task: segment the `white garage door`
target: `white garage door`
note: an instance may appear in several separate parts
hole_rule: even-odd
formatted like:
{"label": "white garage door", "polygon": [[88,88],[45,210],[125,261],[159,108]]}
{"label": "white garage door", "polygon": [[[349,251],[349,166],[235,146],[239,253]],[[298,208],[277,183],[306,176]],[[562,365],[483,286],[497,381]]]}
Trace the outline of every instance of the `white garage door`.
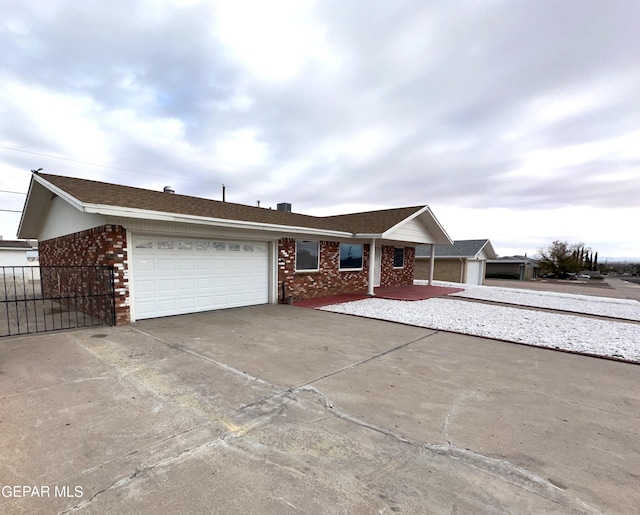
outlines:
{"label": "white garage door", "polygon": [[136,319],[141,319],[235,307],[268,303],[268,244],[264,242],[228,241],[205,239],[166,237],[154,237],[134,235],[132,254],[134,310]]}
{"label": "white garage door", "polygon": [[483,265],[482,261],[474,260],[467,260],[467,277],[466,284],[481,285],[483,281],[482,271],[483,273]]}

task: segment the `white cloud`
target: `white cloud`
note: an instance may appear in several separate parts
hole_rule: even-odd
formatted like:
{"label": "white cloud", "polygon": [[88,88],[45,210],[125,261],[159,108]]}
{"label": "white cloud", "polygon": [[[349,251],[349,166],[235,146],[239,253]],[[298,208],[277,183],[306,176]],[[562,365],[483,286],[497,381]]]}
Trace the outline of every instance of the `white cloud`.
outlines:
{"label": "white cloud", "polygon": [[[20,126],[39,135],[46,143],[48,148],[56,148],[61,155],[71,155],[77,159],[108,160],[108,154],[106,150],[107,138],[98,126],[102,111],[100,106],[89,96],[50,91],[38,86],[31,86],[8,79],[0,88],[0,95],[11,100],[11,106],[6,108],[7,119],[20,120]],[[11,136],[11,132],[4,130],[2,141],[6,144],[21,144]]]}
{"label": "white cloud", "polygon": [[280,81],[290,79],[299,73],[308,62],[328,59],[324,30],[311,17],[312,2],[295,0],[277,0],[266,2],[251,0],[223,0],[215,4],[216,27],[218,36],[235,58],[246,67],[249,72],[260,79]]}
{"label": "white cloud", "polygon": [[264,143],[259,141],[255,130],[251,129],[242,129],[226,135],[215,143],[215,147],[214,155],[215,161],[224,166],[228,166],[234,168],[246,166],[256,167],[262,164],[266,161],[267,155],[267,147]]}

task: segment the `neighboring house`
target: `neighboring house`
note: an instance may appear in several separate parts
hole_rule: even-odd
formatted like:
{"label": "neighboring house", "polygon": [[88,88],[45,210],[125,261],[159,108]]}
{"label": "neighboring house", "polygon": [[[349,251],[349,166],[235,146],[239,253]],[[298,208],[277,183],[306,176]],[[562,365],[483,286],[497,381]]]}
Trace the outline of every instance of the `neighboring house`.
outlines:
{"label": "neighboring house", "polygon": [[[495,259],[497,256],[488,238],[478,240],[457,240],[451,245],[436,245],[434,261],[433,278],[437,280],[469,284],[481,285],[485,276],[485,268],[488,259]],[[416,250],[416,268],[415,275],[416,279],[427,279],[429,275],[431,256],[430,246],[417,245]]]}
{"label": "neighboring house", "polygon": [[167,188],[162,192],[67,177],[35,173],[32,178],[19,229],[20,237],[38,238],[41,265],[109,265],[115,268],[116,322],[123,323],[148,318],[225,308],[277,302],[286,298],[310,298],[357,291],[374,292],[374,286],[412,285],[414,277],[416,244],[445,245],[452,242],[427,205],[335,216],[319,217],[290,213],[290,204],[280,204],[276,210],[174,194]]}
{"label": "neighboring house", "polygon": [[537,278],[539,268],[537,260],[523,256],[516,255],[503,257],[496,259],[491,259],[487,261],[486,278],[498,278],[522,280],[529,280]]}
{"label": "neighboring house", "polygon": [[36,266],[38,265],[38,256],[37,247],[34,247],[31,242],[22,240],[5,240],[0,238],[0,267],[5,267],[9,266],[13,267]]}

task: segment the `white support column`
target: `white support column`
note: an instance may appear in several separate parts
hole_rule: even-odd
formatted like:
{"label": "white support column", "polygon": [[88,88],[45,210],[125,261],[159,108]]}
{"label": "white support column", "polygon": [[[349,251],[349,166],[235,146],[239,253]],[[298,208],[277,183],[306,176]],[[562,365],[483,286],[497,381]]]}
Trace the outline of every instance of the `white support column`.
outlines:
{"label": "white support column", "polygon": [[429,278],[428,285],[431,286],[432,284],[434,271],[435,255],[435,244],[430,244],[430,261],[429,274]]}
{"label": "white support column", "polygon": [[368,277],[368,295],[375,296],[374,290],[375,274],[376,258],[375,251],[376,247],[375,242],[375,238],[372,238],[370,242],[369,257],[368,264],[369,262]]}

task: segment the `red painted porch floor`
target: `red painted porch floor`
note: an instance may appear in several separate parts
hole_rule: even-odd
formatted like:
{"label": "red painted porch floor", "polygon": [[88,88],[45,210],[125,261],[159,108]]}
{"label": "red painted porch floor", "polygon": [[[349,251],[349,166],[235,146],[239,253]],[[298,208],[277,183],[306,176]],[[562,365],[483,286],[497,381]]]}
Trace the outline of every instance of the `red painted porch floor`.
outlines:
{"label": "red painted porch floor", "polygon": [[[456,288],[437,286],[414,285],[412,286],[382,287],[374,288],[375,297],[385,299],[394,300],[415,301],[448,295],[456,292],[463,291],[463,288]],[[371,297],[365,292],[350,293],[324,297],[296,300],[293,305],[300,307],[313,308],[365,299]]]}

